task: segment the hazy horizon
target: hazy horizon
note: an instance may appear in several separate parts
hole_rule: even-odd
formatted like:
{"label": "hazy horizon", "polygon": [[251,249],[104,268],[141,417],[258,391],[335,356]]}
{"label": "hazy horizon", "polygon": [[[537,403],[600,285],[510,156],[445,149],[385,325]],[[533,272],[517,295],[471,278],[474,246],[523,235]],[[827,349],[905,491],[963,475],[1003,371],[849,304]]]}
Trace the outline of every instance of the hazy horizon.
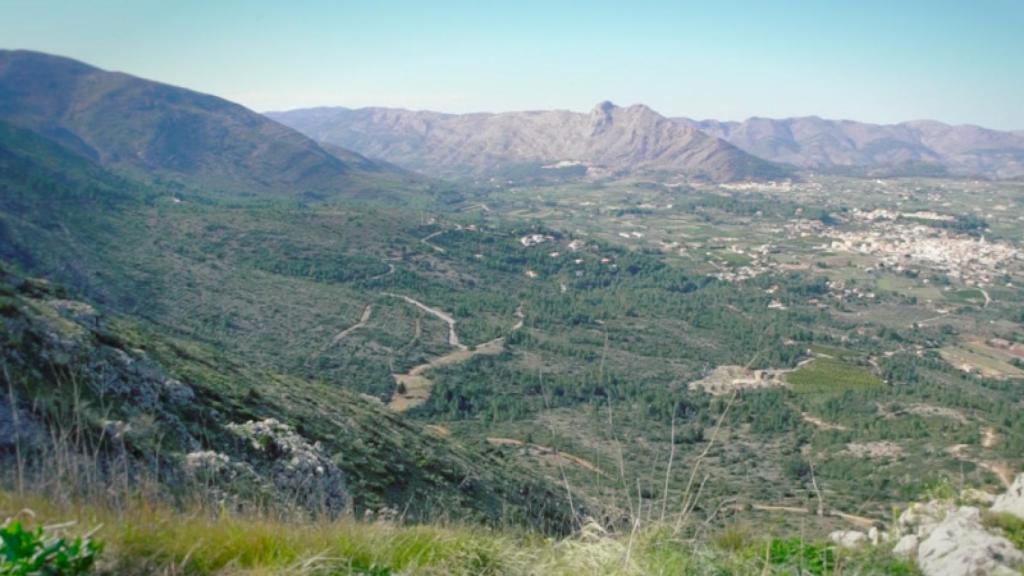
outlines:
{"label": "hazy horizon", "polygon": [[1005,130],[1024,130],[1024,81],[1016,58],[1024,52],[1024,4],[999,0],[967,4],[949,1],[815,3],[795,0],[768,7],[750,1],[715,7],[698,3],[638,2],[626,7],[601,2],[580,10],[568,3],[528,3],[497,7],[455,1],[425,6],[410,2],[342,3],[311,2],[295,8],[263,2],[179,3],[100,1],[88,5],[60,0],[0,0],[0,36],[7,48],[37,50],[227,98],[261,112],[323,106],[400,108],[458,113],[559,109],[585,112],[604,99],[620,105],[643,104],[666,116],[728,121],[809,116],[886,124],[925,119]]}
{"label": "hazy horizon", "polygon": [[771,116],[755,115],[732,118],[700,117],[683,114],[667,114],[643,102],[619,102],[606,99],[598,99],[588,108],[527,108],[496,110],[480,110],[448,111],[429,108],[372,105],[360,106],[353,106],[342,104],[325,104],[272,109],[253,110],[262,114],[274,114],[300,110],[323,109],[345,109],[350,110],[373,109],[405,110],[413,112],[427,112],[456,115],[523,113],[550,111],[560,111],[583,114],[591,112],[597,105],[607,101],[619,108],[628,108],[635,105],[642,105],[665,117],[672,118],[684,118],[698,122],[709,121],[732,122],[741,123],[748,120],[759,119],[781,120],[805,118],[817,118],[828,121],[849,122],[883,125],[893,125],[935,121],[952,126],[973,126],[1005,132],[1019,132],[1024,131],[1013,128],[996,128],[969,122],[958,123],[945,121],[940,119],[923,117],[917,118],[909,118],[892,122],[873,122],[855,118],[804,114],[789,116]]}

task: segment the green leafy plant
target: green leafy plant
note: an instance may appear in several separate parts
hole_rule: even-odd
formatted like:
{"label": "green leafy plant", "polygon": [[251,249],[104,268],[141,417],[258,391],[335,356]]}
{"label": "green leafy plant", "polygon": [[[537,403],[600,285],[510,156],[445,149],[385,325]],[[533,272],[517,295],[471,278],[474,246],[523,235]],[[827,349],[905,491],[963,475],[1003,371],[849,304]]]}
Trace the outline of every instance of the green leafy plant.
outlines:
{"label": "green leafy plant", "polygon": [[9,520],[0,529],[0,576],[74,576],[86,574],[90,572],[102,548],[102,544],[87,537],[79,537],[69,540],[47,531],[40,527],[33,531],[26,529],[19,521]]}
{"label": "green leafy plant", "polygon": [[983,522],[987,527],[1000,529],[1005,537],[1013,543],[1017,548],[1024,548],[1024,520],[1018,517],[1008,513],[998,513],[986,512],[983,517]]}
{"label": "green leafy plant", "polygon": [[834,571],[836,560],[836,552],[834,547],[814,544],[804,542],[797,538],[790,538],[786,539],[774,539],[769,543],[769,562],[774,565],[794,566],[806,571],[811,574],[825,574]]}

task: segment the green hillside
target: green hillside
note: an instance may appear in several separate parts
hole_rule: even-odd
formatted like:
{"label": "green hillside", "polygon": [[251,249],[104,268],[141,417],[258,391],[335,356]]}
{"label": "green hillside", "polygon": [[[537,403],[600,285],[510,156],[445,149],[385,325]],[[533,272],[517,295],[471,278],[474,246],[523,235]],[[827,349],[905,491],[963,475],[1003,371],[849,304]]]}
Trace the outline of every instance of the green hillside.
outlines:
{"label": "green hillside", "polygon": [[[3,216],[6,257],[30,273],[52,278],[80,298],[136,320],[153,332],[198,342],[243,365],[389,401],[402,395],[394,377],[427,365],[415,394],[427,394],[402,416],[500,454],[593,498],[613,525],[664,493],[668,455],[692,466],[724,411],[728,426],[702,465],[718,480],[705,488],[705,514],[738,497],[745,505],[725,509],[716,519],[771,522],[771,514],[742,506],[783,505],[798,509],[816,505],[811,466],[835,510],[883,521],[890,507],[961,471],[975,483],[994,485],[999,479],[982,462],[1017,462],[1023,436],[1012,385],[969,378],[931,354],[917,359],[913,345],[946,346],[956,335],[936,328],[894,330],[882,324],[863,324],[854,338],[841,310],[825,310],[806,301],[824,297],[829,289],[822,275],[772,273],[738,284],[715,279],[698,263],[669,261],[659,252],[632,249],[605,238],[588,238],[523,217],[460,212],[470,201],[431,211],[350,201],[305,205],[278,199],[226,199],[199,191],[183,194],[104,170],[31,133],[10,131],[7,157],[20,158],[23,175],[6,178]],[[722,364],[783,371],[817,354],[837,354],[817,345],[842,346],[843,363],[821,358],[790,377],[814,380],[811,395],[781,386],[739,391],[734,405],[688,386]],[[750,214],[761,206],[748,199],[725,201],[695,194],[686,199],[687,210],[727,209]],[[456,362],[432,364],[454,352],[447,323],[405,297],[452,317],[466,354]],[[877,466],[859,452],[897,440],[903,456]],[[682,498],[689,476],[678,468],[668,482],[669,499]],[[929,449],[934,443],[976,445],[976,456]],[[978,430],[996,429],[1002,441],[988,448],[979,444]],[[811,519],[824,530],[843,526],[840,516]],[[872,385],[841,386],[836,374]],[[537,233],[545,241],[524,247],[522,238]],[[796,531],[798,517],[781,517],[782,524]],[[774,299],[787,308],[764,313]]]}
{"label": "green hillside", "polygon": [[21,500],[54,521],[70,517],[92,526],[122,516],[103,536],[112,546],[110,573],[286,573],[301,564],[310,573],[838,573],[913,572],[880,544],[852,553],[824,543],[830,533],[898,533],[893,510],[937,494],[1004,491],[1024,465],[1024,310],[1024,258],[1019,233],[1024,187],[1010,183],[817,177],[804,182],[727,184],[609,174],[592,181],[529,178],[453,186],[314,142],[228,101],[36,53],[2,52],[0,56],[0,439],[0,519],[17,516]]}
{"label": "green hillside", "polygon": [[452,516],[495,524],[521,523],[553,531],[565,530],[572,522],[564,490],[490,454],[467,449],[342,388],[254,368],[198,342],[163,335],[128,318],[107,316],[88,304],[68,299],[65,293],[45,282],[3,272],[0,281],[0,327],[6,395],[17,411],[3,415],[18,422],[16,435],[4,437],[4,452],[17,447],[18,463],[6,468],[5,480],[27,482],[60,498],[97,496],[108,483],[128,482],[164,493],[168,501],[225,501],[240,509],[339,515],[351,505],[357,515],[394,509],[407,519],[420,521]]}
{"label": "green hillside", "polygon": [[302,135],[241,106],[217,97],[97,68],[69,59],[36,52],[0,50],[0,120],[30,129],[107,168],[123,170],[144,181],[168,183],[178,187],[197,188],[234,195],[268,195],[309,200],[348,196],[387,194],[389,186],[399,182],[412,187],[423,180],[339,148],[330,153]]}

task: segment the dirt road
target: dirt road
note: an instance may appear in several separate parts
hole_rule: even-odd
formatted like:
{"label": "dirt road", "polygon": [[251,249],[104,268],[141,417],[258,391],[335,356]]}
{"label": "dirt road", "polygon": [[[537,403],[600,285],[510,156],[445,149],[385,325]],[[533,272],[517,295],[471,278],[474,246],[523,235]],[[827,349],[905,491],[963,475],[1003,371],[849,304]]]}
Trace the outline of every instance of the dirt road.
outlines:
{"label": "dirt road", "polygon": [[337,333],[327,347],[335,345],[348,336],[356,330],[366,325],[371,316],[373,308],[373,304],[367,304],[364,308],[360,319],[357,323]]}
{"label": "dirt road", "polygon": [[[450,314],[407,296],[389,293],[385,293],[386,296],[400,298],[446,322],[449,327],[449,343],[455,350],[414,367],[406,373],[392,374],[402,391],[396,390],[388,404],[389,409],[400,412],[425,403],[429,399],[433,382],[423,375],[428,370],[467,361],[477,355],[498,355],[504,350],[505,338],[499,337],[479,345],[472,349],[461,343],[456,328],[456,321]],[[512,328],[512,332],[522,328],[524,316],[520,305],[516,311],[517,322]]]}

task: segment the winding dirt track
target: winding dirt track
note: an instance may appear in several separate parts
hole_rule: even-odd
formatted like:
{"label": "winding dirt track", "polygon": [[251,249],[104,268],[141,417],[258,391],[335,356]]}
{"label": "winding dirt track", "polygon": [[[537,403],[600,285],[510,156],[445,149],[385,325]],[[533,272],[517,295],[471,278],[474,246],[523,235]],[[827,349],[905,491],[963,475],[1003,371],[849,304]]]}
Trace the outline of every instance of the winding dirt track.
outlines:
{"label": "winding dirt track", "polygon": [[[456,320],[449,314],[443,311],[429,306],[408,296],[389,293],[383,295],[404,299],[408,303],[418,307],[447,323],[449,327],[449,344],[456,350],[414,367],[406,373],[392,375],[399,386],[387,405],[392,411],[401,412],[423,404],[429,399],[433,382],[422,374],[431,369],[464,362],[477,355],[498,355],[504,350],[505,337],[500,337],[481,344],[472,349],[461,343],[456,328]],[[522,306],[516,310],[517,322],[511,330],[516,331],[523,326]]]}
{"label": "winding dirt track", "polygon": [[387,263],[388,271],[378,275],[371,277],[366,280],[370,281],[377,280],[388,276],[394,274],[396,269],[393,263]]}
{"label": "winding dirt track", "polygon": [[990,471],[997,476],[1004,487],[1008,489],[1012,486],[1014,473],[1013,469],[1010,466],[1003,462],[989,461],[981,461],[977,463],[982,467]]}
{"label": "winding dirt track", "polygon": [[430,242],[431,239],[446,232],[448,230],[442,230],[433,233],[421,239],[420,241],[434,250],[442,254],[446,252],[444,248]]}
{"label": "winding dirt track", "polygon": [[334,336],[334,337],[327,347],[335,345],[356,330],[365,326],[371,316],[373,308],[373,304],[367,304],[364,308],[360,319],[357,323],[343,330]]}
{"label": "winding dirt track", "polygon": [[819,429],[826,430],[847,430],[847,427],[840,424],[825,421],[806,412],[800,412],[801,418]]}
{"label": "winding dirt track", "polygon": [[[989,470],[998,477],[1001,482],[1007,489],[1011,487],[1015,475],[1013,468],[1003,461],[989,461],[987,460],[978,462],[979,465]],[[998,432],[991,426],[984,426],[981,431],[981,446],[986,449],[992,449],[996,447],[1000,440]]]}
{"label": "winding dirt track", "polygon": [[[862,516],[842,512],[835,510],[827,512],[827,515],[843,519],[861,528],[869,528],[878,523],[878,520]],[[754,503],[750,506],[756,510],[768,512],[780,512],[807,515],[813,514],[812,510],[806,508],[790,506],[767,505]]]}
{"label": "winding dirt track", "polygon": [[393,374],[396,382],[404,387],[404,392],[396,391],[387,406],[394,411],[401,412],[425,403],[429,398],[433,383],[423,373],[431,369],[464,362],[477,355],[495,355],[501,353],[504,349],[504,338],[500,337],[482,344],[471,350],[464,346],[449,353],[433,359],[426,363],[416,366],[404,374]]}
{"label": "winding dirt track", "polygon": [[[364,327],[370,319],[372,313],[373,307],[372,303],[364,306],[361,316],[359,321],[347,328],[342,330],[338,333],[328,342],[320,348],[318,354],[321,355],[340,342],[357,330]],[[306,360],[306,365],[309,366],[317,356],[313,355]]]}
{"label": "winding dirt track", "polygon": [[468,348],[460,342],[456,329],[456,320],[450,315],[441,310],[429,306],[408,296],[385,292],[383,295],[402,299],[411,304],[431,314],[445,322],[449,328],[449,344],[454,347],[464,350]]}
{"label": "winding dirt track", "polygon": [[[973,463],[993,473],[1006,488],[1010,488],[1013,482],[1015,473],[1013,468],[1006,461],[986,459],[982,456],[971,456],[967,451],[970,445],[964,444],[958,444],[946,449],[954,457],[960,460]],[[986,450],[990,450],[996,447],[1000,440],[998,432],[991,426],[983,426],[980,431],[981,435],[980,447]]]}
{"label": "winding dirt track", "polygon": [[565,452],[560,451],[554,448],[526,442],[511,438],[487,437],[487,442],[496,446],[512,446],[524,448],[528,450],[530,454],[536,457],[545,457],[573,464],[587,470],[606,478],[610,478],[610,476],[590,461],[579,456]]}

